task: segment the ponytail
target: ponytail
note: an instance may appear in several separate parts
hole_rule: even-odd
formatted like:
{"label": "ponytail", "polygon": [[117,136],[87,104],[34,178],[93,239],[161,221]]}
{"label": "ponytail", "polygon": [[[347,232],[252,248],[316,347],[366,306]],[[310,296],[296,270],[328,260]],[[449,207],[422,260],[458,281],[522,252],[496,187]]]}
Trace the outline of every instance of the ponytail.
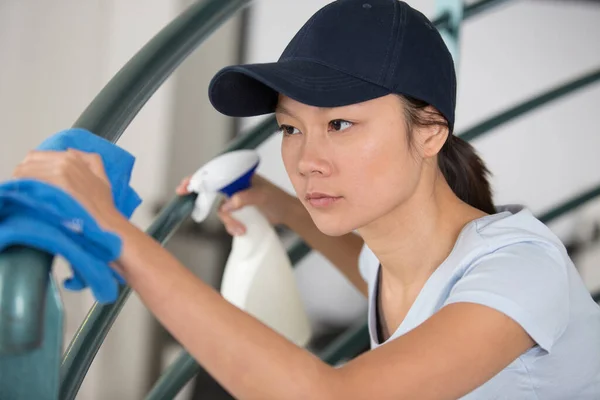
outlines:
{"label": "ponytail", "polygon": [[[448,138],[438,155],[438,165],[448,184],[457,197],[469,205],[489,214],[496,213],[492,198],[492,195],[488,179],[489,171],[481,158],[477,155],[475,150],[469,143],[450,133]],[[448,121],[436,110],[431,108],[424,110],[429,106],[426,102],[405,96],[400,96],[404,104],[409,135],[414,126],[442,125],[448,128]],[[412,140],[410,134],[408,140]]]}
{"label": "ponytail", "polygon": [[458,137],[451,134],[438,155],[438,165],[447,182],[457,197],[466,203],[476,208],[489,214],[492,214],[496,212],[492,199],[491,190],[487,177],[489,172],[483,161],[476,153],[474,149],[469,143]]}

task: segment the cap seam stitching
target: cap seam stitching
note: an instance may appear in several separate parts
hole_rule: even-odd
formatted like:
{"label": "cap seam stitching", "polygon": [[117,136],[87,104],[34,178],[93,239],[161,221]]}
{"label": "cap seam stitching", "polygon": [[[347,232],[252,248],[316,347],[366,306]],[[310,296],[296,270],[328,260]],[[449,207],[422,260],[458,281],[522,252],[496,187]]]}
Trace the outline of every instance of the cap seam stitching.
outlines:
{"label": "cap seam stitching", "polygon": [[[405,29],[399,29],[400,36],[398,39],[399,49],[401,49],[397,51],[401,51],[403,44]],[[402,7],[400,8],[401,16],[401,20],[400,25],[403,26],[406,24],[406,19],[407,15],[406,10]],[[387,79],[391,81],[393,76],[395,75],[396,68],[398,63],[392,63],[393,68],[392,66],[391,74],[388,75]],[[394,90],[396,89],[395,87]]]}
{"label": "cap seam stitching", "polygon": [[[378,81],[382,82],[382,85],[386,83],[385,68],[391,61],[389,58],[390,53],[390,49],[394,49],[396,42],[394,39],[391,46],[388,46],[384,60],[386,60],[382,64],[378,75]],[[394,12],[392,28],[392,37],[393,35],[393,30],[396,25],[397,13],[397,0],[392,0],[394,9]],[[393,50],[392,53],[393,55]]]}

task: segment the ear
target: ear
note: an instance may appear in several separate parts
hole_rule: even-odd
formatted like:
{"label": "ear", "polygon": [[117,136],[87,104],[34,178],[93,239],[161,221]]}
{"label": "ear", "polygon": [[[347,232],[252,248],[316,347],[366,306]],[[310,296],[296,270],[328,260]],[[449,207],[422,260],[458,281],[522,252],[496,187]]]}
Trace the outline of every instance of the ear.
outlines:
{"label": "ear", "polygon": [[[445,143],[448,137],[449,131],[448,127],[441,124],[434,124],[426,126],[420,127],[420,130],[422,155],[425,158],[430,158],[437,155]],[[428,113],[437,114],[434,109],[429,106],[422,111]]]}

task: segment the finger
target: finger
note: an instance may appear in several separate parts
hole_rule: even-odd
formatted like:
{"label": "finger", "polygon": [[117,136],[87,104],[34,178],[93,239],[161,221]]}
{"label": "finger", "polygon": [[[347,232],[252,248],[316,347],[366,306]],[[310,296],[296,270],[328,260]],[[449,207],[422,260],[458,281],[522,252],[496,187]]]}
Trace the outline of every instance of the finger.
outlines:
{"label": "finger", "polygon": [[235,224],[237,225],[225,225],[225,228],[228,233],[232,236],[241,236],[245,234],[246,230],[244,226],[240,224]]}
{"label": "finger", "polygon": [[79,159],[74,152],[70,151],[38,150],[29,151],[22,163],[40,162],[44,162],[63,165],[67,164],[71,164]]}
{"label": "finger", "polygon": [[43,182],[59,188],[71,195],[75,195],[78,191],[74,189],[84,185],[89,181],[89,176],[84,173],[87,168],[75,159],[73,155],[70,156],[63,152],[63,154],[36,154],[31,156],[28,161],[25,161],[17,166],[13,172],[13,177],[19,179],[30,179]]}
{"label": "finger", "polygon": [[15,167],[14,172],[19,171],[24,171],[29,166],[33,164],[46,163],[46,164],[56,162],[58,158],[57,152],[38,151],[29,151],[19,164]]}
{"label": "finger", "polygon": [[176,194],[179,195],[184,195],[189,193],[188,186],[191,180],[191,175],[187,177],[183,178],[176,189]]}
{"label": "finger", "polygon": [[104,180],[108,180],[105,169],[104,162],[101,156],[97,153],[91,153],[81,151],[74,149],[67,149],[71,152],[93,172],[97,176]]}
{"label": "finger", "polygon": [[56,171],[57,169],[55,163],[42,160],[35,160],[19,164],[14,170],[12,174],[13,178],[22,179],[31,179],[43,181],[49,183],[56,184],[64,180],[62,176]]}
{"label": "finger", "polygon": [[94,153],[85,153],[71,148],[66,151],[37,151],[39,150],[30,151],[19,166],[27,166],[45,164],[50,169],[56,172],[66,173],[72,171],[79,170],[83,167],[86,167],[96,174],[102,177],[105,176],[103,164],[101,158]]}
{"label": "finger", "polygon": [[225,225],[229,227],[240,226],[242,225],[239,221],[232,217],[230,213],[219,210],[217,214],[220,219],[223,223]]}
{"label": "finger", "polygon": [[25,162],[27,161],[45,159],[52,158],[60,155],[61,151],[51,150],[32,150],[28,151],[23,161]]}
{"label": "finger", "polygon": [[235,219],[227,212],[219,211],[218,214],[219,217],[223,223],[228,233],[233,236],[242,235],[246,232],[246,228],[242,223]]}
{"label": "finger", "polygon": [[230,212],[241,208],[248,205],[252,205],[256,204],[256,193],[252,189],[248,189],[235,194],[230,198],[225,201],[221,209],[226,212]]}
{"label": "finger", "polygon": [[76,168],[76,166],[81,164],[78,158],[73,152],[55,151],[31,151],[19,165],[24,171],[31,167],[37,168],[41,165],[45,165],[52,174],[61,173],[65,173]]}

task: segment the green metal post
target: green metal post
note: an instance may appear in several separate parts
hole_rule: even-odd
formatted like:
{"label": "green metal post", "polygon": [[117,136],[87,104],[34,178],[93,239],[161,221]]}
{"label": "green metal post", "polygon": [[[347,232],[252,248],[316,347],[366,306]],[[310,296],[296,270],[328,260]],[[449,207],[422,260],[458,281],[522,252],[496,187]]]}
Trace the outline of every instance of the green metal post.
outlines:
{"label": "green metal post", "polygon": [[[5,400],[33,399],[40,400],[58,400],[59,384],[59,369],[63,337],[63,313],[57,288],[53,280],[47,280],[49,274],[45,274],[49,287],[45,292],[47,297],[44,302],[46,306],[43,316],[43,335],[40,346],[24,353],[10,354],[0,356],[0,399]],[[38,256],[35,252],[30,255],[34,257]]]}
{"label": "green metal post", "polygon": [[[42,343],[40,330],[30,328],[43,326],[46,290],[49,280],[48,268],[35,268],[19,274],[11,274],[12,270],[7,262],[10,258],[0,258],[0,315],[5,323],[0,324],[0,354],[19,354],[39,347]],[[48,254],[40,252],[23,252],[22,246],[15,246],[7,249],[6,253],[14,257],[18,257],[27,264],[46,264],[51,262],[51,258]],[[29,293],[30,297],[24,297],[22,293]]]}

